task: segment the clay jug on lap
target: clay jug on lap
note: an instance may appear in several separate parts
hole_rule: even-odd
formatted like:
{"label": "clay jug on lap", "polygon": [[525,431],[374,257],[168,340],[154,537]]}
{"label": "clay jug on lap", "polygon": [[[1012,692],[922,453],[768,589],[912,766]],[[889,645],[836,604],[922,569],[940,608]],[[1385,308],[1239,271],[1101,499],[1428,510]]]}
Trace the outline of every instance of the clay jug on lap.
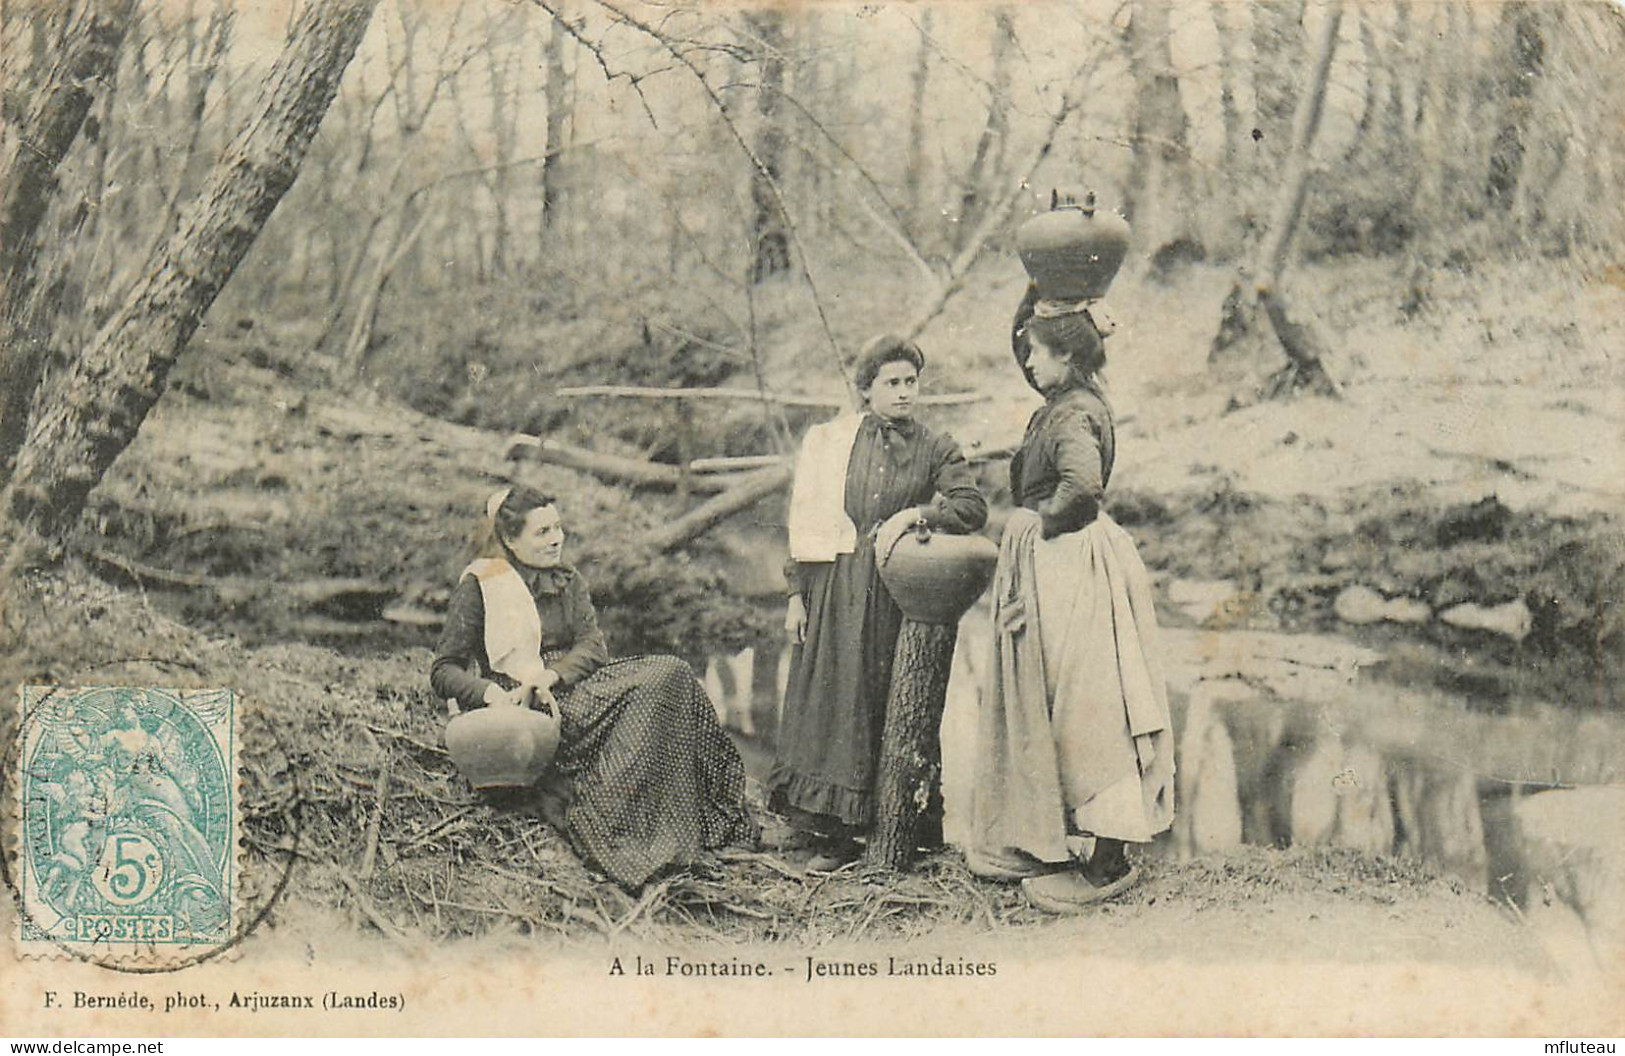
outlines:
{"label": "clay jug on lap", "polygon": [[509,705],[497,705],[461,713],[450,720],[445,730],[446,747],[459,771],[477,789],[524,788],[534,783],[551,763],[559,743],[559,718],[555,715]]}

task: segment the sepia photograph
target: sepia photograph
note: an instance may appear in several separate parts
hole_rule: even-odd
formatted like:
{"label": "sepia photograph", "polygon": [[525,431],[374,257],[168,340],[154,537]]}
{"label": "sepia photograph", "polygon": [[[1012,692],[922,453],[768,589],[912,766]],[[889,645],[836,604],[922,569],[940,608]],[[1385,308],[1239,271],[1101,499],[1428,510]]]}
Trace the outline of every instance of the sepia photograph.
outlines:
{"label": "sepia photograph", "polygon": [[0,1036],[21,1037],[1001,1036],[1611,1038],[1625,1029],[1625,4],[1598,0],[9,0],[0,5],[0,686]]}

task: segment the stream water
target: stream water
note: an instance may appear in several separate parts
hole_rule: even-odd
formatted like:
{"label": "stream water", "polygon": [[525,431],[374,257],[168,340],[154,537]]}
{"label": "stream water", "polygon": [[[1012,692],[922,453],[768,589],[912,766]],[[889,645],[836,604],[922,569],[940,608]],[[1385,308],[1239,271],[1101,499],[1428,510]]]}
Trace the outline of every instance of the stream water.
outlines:
{"label": "stream water", "polygon": [[[1321,845],[1413,858],[1521,911],[1559,903],[1590,928],[1624,938],[1625,893],[1619,850],[1625,843],[1625,719],[1540,701],[1497,702],[1493,711],[1430,687],[1421,689],[1385,679],[1385,655],[1347,639],[1323,635],[1163,629],[1178,756],[1177,818],[1156,850],[1184,857],[1222,852],[1243,845]],[[962,620],[942,729],[946,836],[953,843],[965,837],[974,762],[976,716],[992,632],[985,602]],[[727,723],[751,741],[748,763],[759,778],[765,775],[789,653],[760,658],[748,652],[711,663],[706,677]]]}

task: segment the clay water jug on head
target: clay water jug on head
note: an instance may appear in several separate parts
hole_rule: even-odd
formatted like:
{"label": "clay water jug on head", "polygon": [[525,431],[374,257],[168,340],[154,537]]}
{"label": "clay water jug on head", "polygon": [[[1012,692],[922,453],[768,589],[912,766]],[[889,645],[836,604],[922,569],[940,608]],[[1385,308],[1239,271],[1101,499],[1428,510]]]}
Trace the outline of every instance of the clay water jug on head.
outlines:
{"label": "clay water jug on head", "polygon": [[559,720],[556,715],[513,705],[493,705],[456,714],[444,730],[446,747],[460,773],[477,789],[520,788],[533,784],[551,763],[559,743]]}
{"label": "clay water jug on head", "polygon": [[1080,203],[1073,193],[1056,190],[1052,192],[1050,210],[1025,221],[1017,231],[1017,247],[1022,263],[1036,285],[1038,299],[1054,301],[1079,301],[1104,297],[1127,252],[1130,229],[1126,220],[1114,212],[1098,208],[1093,191],[1086,194]]}
{"label": "clay water jug on head", "polygon": [[925,624],[955,624],[990,584],[998,556],[998,547],[981,535],[958,535],[936,532],[918,523],[917,511],[909,507],[886,521],[876,531],[876,559],[881,580],[906,617]]}

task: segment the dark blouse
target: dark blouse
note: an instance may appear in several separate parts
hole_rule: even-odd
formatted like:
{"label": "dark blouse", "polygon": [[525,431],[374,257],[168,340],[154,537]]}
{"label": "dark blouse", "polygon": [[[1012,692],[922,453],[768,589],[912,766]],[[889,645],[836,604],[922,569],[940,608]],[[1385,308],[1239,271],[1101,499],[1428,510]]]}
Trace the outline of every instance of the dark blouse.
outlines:
{"label": "dark blouse", "polygon": [[1081,529],[1097,519],[1116,454],[1113,413],[1101,394],[1088,387],[1077,385],[1049,393],[1045,405],[1032,415],[1021,445],[1011,463],[1011,491],[1018,505],[1039,512],[1045,538]]}
{"label": "dark blouse", "polygon": [[[844,492],[844,508],[862,538],[899,510],[917,505],[920,517],[930,526],[953,534],[979,530],[987,521],[987,504],[977,485],[975,474],[952,437],[934,431],[916,421],[888,422],[871,413],[864,416],[853,443]],[[803,565],[791,559],[784,568],[790,594],[805,594],[817,564]]]}
{"label": "dark blouse", "polygon": [[[514,564],[537,606],[541,622],[543,650],[549,666],[562,678],[555,691],[562,692],[583,680],[611,661],[585,579],[574,568],[538,569]],[[431,685],[439,698],[454,698],[463,709],[483,707],[485,691],[494,682],[506,689],[516,685],[507,676],[491,671],[484,638],[485,609],[480,585],[473,575],[464,575],[453,592],[431,670]]]}

